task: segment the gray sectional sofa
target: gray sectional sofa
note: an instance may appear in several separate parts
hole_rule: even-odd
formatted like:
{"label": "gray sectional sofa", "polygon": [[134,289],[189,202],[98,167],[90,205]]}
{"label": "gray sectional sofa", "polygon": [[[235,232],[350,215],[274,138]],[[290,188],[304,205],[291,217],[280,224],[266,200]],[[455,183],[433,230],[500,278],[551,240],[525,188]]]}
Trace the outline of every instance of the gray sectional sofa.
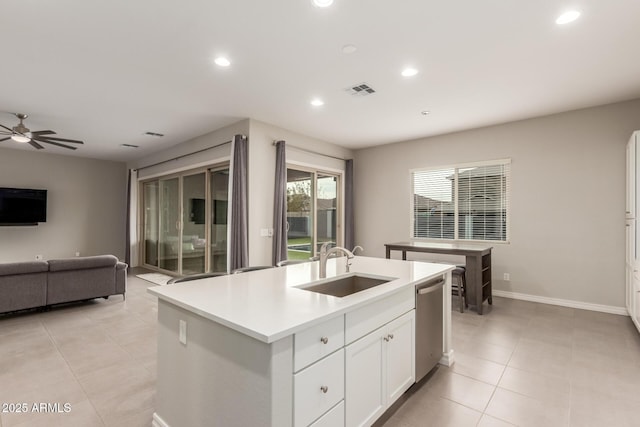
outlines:
{"label": "gray sectional sofa", "polygon": [[117,257],[110,255],[88,257],[0,264],[0,313],[47,306],[62,303],[96,298],[119,294],[125,295],[126,289],[126,274],[127,264],[118,261]]}

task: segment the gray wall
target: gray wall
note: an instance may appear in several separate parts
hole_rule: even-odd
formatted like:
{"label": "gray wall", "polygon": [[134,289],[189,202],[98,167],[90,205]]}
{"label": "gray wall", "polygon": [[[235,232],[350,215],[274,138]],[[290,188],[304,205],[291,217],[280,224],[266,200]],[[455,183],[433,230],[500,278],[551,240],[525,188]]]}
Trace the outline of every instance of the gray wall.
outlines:
{"label": "gray wall", "polygon": [[[410,169],[431,166],[441,166],[505,158],[512,158],[510,243],[494,245],[493,268],[494,289],[537,296],[624,307],[624,267],[625,144],[634,130],[640,129],[640,99],[627,102],[559,114],[440,136],[393,144],[356,151],[354,163],[355,183],[356,243],[364,246],[368,256],[384,256],[384,243],[409,240],[410,236]],[[510,282],[502,281],[504,272],[510,273]],[[412,259],[423,259],[429,256],[412,255]]]}
{"label": "gray wall", "polygon": [[248,184],[249,200],[249,265],[271,265],[272,239],[260,235],[260,229],[273,229],[273,206],[275,179],[275,148],[272,141],[279,140],[285,140],[287,145],[286,155],[288,161],[315,167],[344,171],[344,161],[320,155],[312,154],[296,149],[295,147],[345,159],[351,158],[352,154],[351,150],[323,141],[296,133],[265,123],[252,119],[250,128],[248,164],[249,172]]}
{"label": "gray wall", "polygon": [[105,161],[60,155],[43,152],[8,149],[2,148],[0,152],[0,187],[36,188],[48,190],[48,209],[47,222],[37,226],[23,227],[0,227],[0,262],[33,260],[37,254],[43,255],[45,259],[73,257],[78,250],[82,255],[112,254],[122,259],[125,250],[126,182],[126,169],[124,163]]}

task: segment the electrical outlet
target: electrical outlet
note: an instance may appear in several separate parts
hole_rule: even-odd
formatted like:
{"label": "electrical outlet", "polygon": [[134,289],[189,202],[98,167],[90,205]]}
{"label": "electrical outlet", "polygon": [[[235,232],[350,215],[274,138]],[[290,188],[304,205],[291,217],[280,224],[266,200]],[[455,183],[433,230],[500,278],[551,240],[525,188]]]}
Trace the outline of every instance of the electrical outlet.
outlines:
{"label": "electrical outlet", "polygon": [[35,256],[35,259],[38,260],[43,260],[43,255],[39,254]]}
{"label": "electrical outlet", "polygon": [[186,321],[182,320],[179,320],[179,342],[185,345],[187,344],[187,325]]}
{"label": "electrical outlet", "polygon": [[80,257],[80,252],[78,251],[76,251],[75,254],[76,257]]}
{"label": "electrical outlet", "polygon": [[504,281],[510,281],[510,274],[508,273],[504,273],[503,278]]}

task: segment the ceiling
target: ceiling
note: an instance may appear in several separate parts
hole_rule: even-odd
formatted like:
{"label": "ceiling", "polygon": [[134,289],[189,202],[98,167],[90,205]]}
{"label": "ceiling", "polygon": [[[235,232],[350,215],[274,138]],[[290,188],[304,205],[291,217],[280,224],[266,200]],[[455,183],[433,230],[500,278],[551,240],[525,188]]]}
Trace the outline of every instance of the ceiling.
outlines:
{"label": "ceiling", "polygon": [[[248,117],[354,149],[516,120],[640,97],[640,21],[640,2],[632,0],[576,0],[568,1],[460,0],[336,0],[330,8],[315,8],[309,0],[201,0],[71,1],[4,0],[2,6],[0,88],[0,123],[10,127],[19,122],[10,112],[28,113],[25,123],[31,130],[54,129],[60,137],[86,141],[76,152],[47,146],[47,152],[124,161],[141,157]],[[562,27],[554,23],[558,15],[569,8],[581,11],[580,19]],[[377,92],[365,97],[352,96],[344,89],[365,82]],[[221,54],[230,59],[231,65],[223,69],[212,62]],[[30,146],[4,140],[0,146],[33,150]],[[399,74],[409,65],[420,72],[410,79]],[[309,104],[315,96],[326,103],[318,108]],[[162,139],[142,135],[148,131],[166,134]],[[348,43],[358,48],[351,54],[342,53]],[[139,149],[123,148],[122,143],[140,145]]]}

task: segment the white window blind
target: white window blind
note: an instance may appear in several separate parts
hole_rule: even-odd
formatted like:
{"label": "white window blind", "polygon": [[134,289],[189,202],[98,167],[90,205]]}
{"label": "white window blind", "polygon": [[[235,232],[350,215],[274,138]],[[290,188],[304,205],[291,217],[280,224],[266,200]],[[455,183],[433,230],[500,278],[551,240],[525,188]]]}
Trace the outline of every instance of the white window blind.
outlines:
{"label": "white window blind", "polygon": [[510,160],[500,160],[493,162],[452,167],[412,171],[413,196],[412,205],[412,238],[493,241],[507,241],[509,201],[510,171]]}

